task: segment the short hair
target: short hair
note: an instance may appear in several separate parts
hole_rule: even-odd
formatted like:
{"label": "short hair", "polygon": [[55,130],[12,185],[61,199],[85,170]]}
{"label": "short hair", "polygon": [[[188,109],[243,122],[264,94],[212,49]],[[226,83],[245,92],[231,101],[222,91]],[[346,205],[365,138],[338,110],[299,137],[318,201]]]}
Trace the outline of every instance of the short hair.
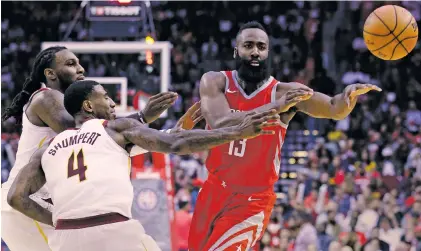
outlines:
{"label": "short hair", "polygon": [[245,23],[243,25],[242,24],[237,34],[237,38],[241,33],[242,31],[246,29],[250,29],[254,28],[259,29],[265,32],[266,34],[267,32],[265,28],[264,28],[262,24],[256,21],[252,21]]}
{"label": "short hair", "polygon": [[92,92],[95,85],[101,85],[97,82],[92,80],[81,80],[73,83],[69,86],[65,92],[64,97],[64,106],[67,111],[70,115],[74,116],[82,110],[82,105],[83,103],[89,96]]}
{"label": "short hair", "polygon": [[35,93],[41,86],[41,82],[47,84],[47,80],[44,74],[44,70],[52,66],[55,59],[55,54],[68,48],[61,46],[54,46],[46,49],[37,54],[30,73],[30,76],[26,78],[22,89],[14,98],[11,105],[7,108],[2,116],[2,122],[12,117],[16,117],[18,125],[21,122],[23,107],[29,100],[33,93]]}

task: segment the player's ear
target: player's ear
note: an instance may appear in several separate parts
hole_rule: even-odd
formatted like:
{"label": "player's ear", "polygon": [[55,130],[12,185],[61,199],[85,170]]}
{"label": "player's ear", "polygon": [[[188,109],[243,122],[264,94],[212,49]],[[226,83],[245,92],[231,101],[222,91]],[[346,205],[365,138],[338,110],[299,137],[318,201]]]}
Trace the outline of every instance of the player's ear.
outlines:
{"label": "player's ear", "polygon": [[236,58],[237,52],[237,47],[234,47],[233,58]]}
{"label": "player's ear", "polygon": [[44,74],[47,80],[55,81],[57,78],[57,76],[55,72],[52,68],[47,68],[44,70]]}
{"label": "player's ear", "polygon": [[93,112],[93,108],[91,102],[88,100],[84,100],[82,106],[83,110],[89,113],[92,113]]}

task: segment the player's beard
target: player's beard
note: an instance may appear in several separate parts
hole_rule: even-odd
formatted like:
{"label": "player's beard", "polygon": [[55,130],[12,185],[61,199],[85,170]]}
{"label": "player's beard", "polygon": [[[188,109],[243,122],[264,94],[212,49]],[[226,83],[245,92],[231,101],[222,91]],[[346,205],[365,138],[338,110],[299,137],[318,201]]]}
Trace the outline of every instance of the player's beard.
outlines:
{"label": "player's beard", "polygon": [[67,88],[74,82],[71,78],[59,75],[57,75],[57,77],[60,82],[59,81],[60,85],[60,88],[63,92],[66,91]]}
{"label": "player's beard", "polygon": [[267,63],[268,59],[264,60],[259,60],[259,66],[252,66],[249,59],[239,57],[237,53],[236,62],[236,68],[241,79],[248,83],[258,83],[264,80],[269,78],[270,74]]}

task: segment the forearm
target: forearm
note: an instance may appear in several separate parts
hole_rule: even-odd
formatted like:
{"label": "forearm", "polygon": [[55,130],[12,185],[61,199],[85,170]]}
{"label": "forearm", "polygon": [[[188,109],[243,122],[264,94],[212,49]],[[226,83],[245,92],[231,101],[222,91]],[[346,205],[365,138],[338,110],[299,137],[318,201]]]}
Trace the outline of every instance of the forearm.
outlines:
{"label": "forearm", "polygon": [[207,150],[211,148],[237,140],[241,138],[237,128],[233,127],[226,127],[218,129],[210,130],[198,130],[184,131],[174,134],[176,139],[171,147],[173,152],[180,154],[187,154]]}
{"label": "forearm", "polygon": [[126,116],[126,118],[129,118],[134,119],[141,122],[143,124],[144,124],[148,123],[145,118],[143,112],[136,112],[138,113],[134,113],[130,115]]}
{"label": "forearm", "polygon": [[16,210],[36,221],[41,222],[48,225],[53,226],[52,215],[52,213],[38,204],[36,202],[29,198],[29,194],[21,197],[16,196],[12,198],[9,202],[10,205]]}
{"label": "forearm", "polygon": [[241,112],[232,112],[215,120],[214,122],[210,121],[209,122],[212,129],[222,128],[227,127],[234,126],[240,124],[245,118],[248,114],[258,113],[271,110],[271,109],[275,109],[278,110],[280,105],[275,102],[273,102],[259,107],[252,110]]}
{"label": "forearm", "polygon": [[349,102],[349,107],[345,97],[345,93],[344,92],[334,96],[331,100],[332,111],[331,118],[339,120],[346,118],[351,112],[354,108],[357,102],[358,98],[350,99]]}
{"label": "forearm", "polygon": [[183,154],[205,150],[218,145],[230,142],[230,141],[240,139],[240,136],[236,127],[223,128],[209,131],[210,130],[188,130],[171,133],[162,132],[142,126],[126,129],[121,133],[126,140],[148,151],[157,152]]}

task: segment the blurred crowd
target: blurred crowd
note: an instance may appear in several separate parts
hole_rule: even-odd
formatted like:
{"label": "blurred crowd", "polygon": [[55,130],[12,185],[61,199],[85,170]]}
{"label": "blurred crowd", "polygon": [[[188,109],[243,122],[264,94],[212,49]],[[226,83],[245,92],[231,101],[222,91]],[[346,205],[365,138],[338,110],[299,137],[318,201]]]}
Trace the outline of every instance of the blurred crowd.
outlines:
{"label": "blurred crowd", "polygon": [[[198,84],[202,73],[235,68],[235,62],[232,56],[236,32],[241,24],[254,19],[264,24],[270,35],[271,46],[270,61],[273,76],[282,81],[300,82],[328,95],[337,94],[350,84],[359,82],[376,84],[383,89],[383,93],[363,96],[350,116],[341,121],[317,120],[298,113],[291,123],[284,146],[281,172],[285,172],[289,182],[277,184],[278,198],[269,226],[255,250],[292,251],[348,251],[417,251],[421,249],[421,99],[417,98],[421,95],[421,46],[420,41],[410,56],[395,62],[386,62],[376,58],[367,51],[362,36],[362,27],[367,16],[376,8],[385,4],[380,1],[348,2],[170,2],[152,2],[157,41],[170,41],[174,46],[172,52],[171,89],[180,94],[180,99],[170,111],[169,118],[152,125],[157,128],[171,127],[176,119],[194,102],[199,99]],[[2,6],[10,11],[2,13],[2,88],[1,97],[2,111],[21,88],[35,56],[40,50],[40,41],[60,41],[77,10],[81,2],[3,2]],[[89,76],[127,76],[131,89],[154,93],[159,90],[159,60],[149,67],[135,55],[78,55]],[[172,157],[176,187],[176,203],[180,244],[180,250],[185,249],[188,228],[200,184],[206,179],[205,153]],[[13,165],[19,137],[19,129],[11,122],[2,124],[2,156],[1,161],[2,183],[6,180],[10,169]],[[82,16],[68,38],[73,41],[89,41],[89,22]],[[398,4],[410,10],[420,26],[421,14],[421,2],[395,1],[387,4]],[[306,139],[297,143],[297,134]]]}

